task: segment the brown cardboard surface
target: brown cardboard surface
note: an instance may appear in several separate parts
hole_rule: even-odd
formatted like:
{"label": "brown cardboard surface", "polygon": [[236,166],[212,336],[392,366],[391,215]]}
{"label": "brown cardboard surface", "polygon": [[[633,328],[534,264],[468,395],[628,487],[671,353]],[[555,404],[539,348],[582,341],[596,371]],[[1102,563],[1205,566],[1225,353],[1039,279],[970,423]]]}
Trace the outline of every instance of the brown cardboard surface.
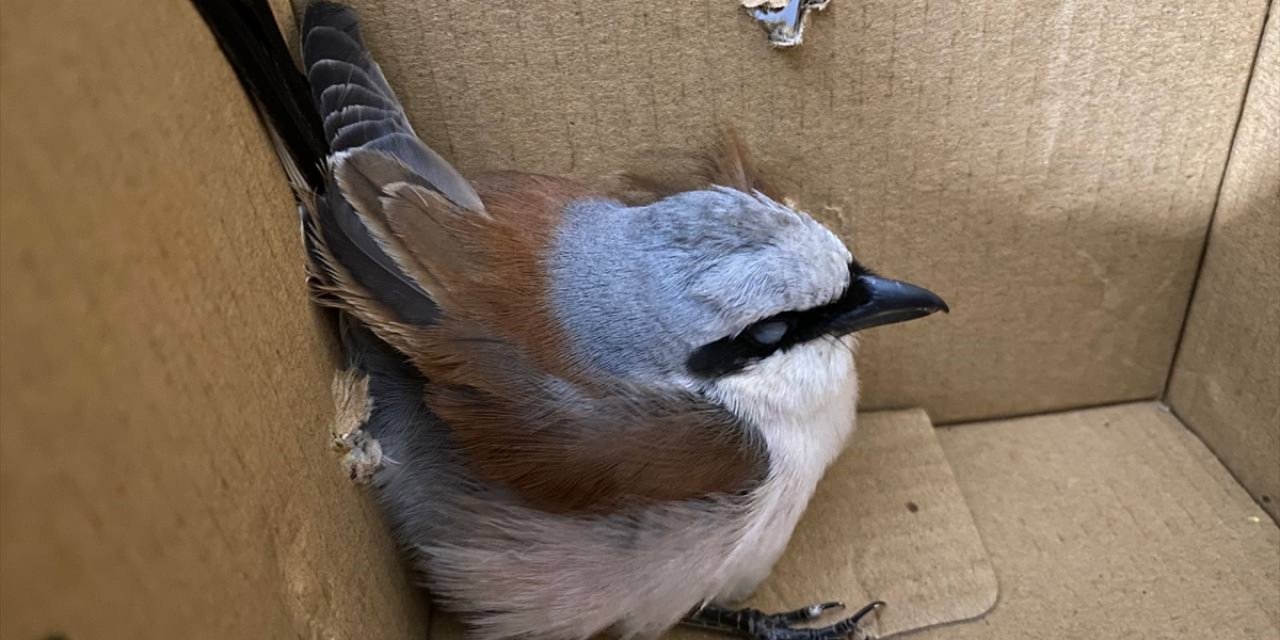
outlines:
{"label": "brown cardboard surface", "polygon": [[957,639],[1092,638],[1258,640],[1280,636],[1280,530],[1253,501],[1209,450],[1173,416],[1157,404],[1146,403],[941,429],[939,437],[984,540],[1002,587],[999,602],[984,619],[910,636],[914,639]]}
{"label": "brown cardboard surface", "polygon": [[[840,600],[855,608],[877,598],[890,603],[870,629],[881,636],[980,616],[995,603],[998,588],[987,554],[927,415],[921,410],[864,414],[845,454],[838,460],[821,483],[782,560],[748,605],[771,611],[793,609],[823,601]],[[464,637],[457,622],[437,614],[433,619],[432,640],[443,640]],[[718,637],[681,629],[668,637],[689,639]]]}
{"label": "brown cardboard surface", "polygon": [[690,148],[722,122],[740,127],[760,156],[794,186],[801,203],[839,231],[867,263],[885,273],[926,284],[951,302],[952,315],[868,332],[861,360],[867,407],[923,406],[942,423],[1159,396],[1163,390],[1266,9],[1267,0],[1186,0],[1010,3],[1000,0],[942,3],[925,0],[836,0],[810,23],[802,48],[776,52],[737,1],[653,2],[617,0],[498,3],[486,1],[354,0],[365,16],[367,37],[423,137],[466,171],[506,168],[592,176],[622,168],[640,148]]}
{"label": "brown cardboard surface", "polygon": [[1200,276],[1168,392],[1170,405],[1225,463],[1272,517],[1280,520],[1280,9],[1272,9],[1231,155]]}
{"label": "brown cardboard surface", "polygon": [[304,291],[298,224],[285,182],[252,110],[200,18],[188,3],[4,1],[0,28],[0,300],[0,637],[13,640],[68,639],[415,638],[426,630],[425,610],[406,580],[371,502],[343,476],[328,448],[332,362]]}

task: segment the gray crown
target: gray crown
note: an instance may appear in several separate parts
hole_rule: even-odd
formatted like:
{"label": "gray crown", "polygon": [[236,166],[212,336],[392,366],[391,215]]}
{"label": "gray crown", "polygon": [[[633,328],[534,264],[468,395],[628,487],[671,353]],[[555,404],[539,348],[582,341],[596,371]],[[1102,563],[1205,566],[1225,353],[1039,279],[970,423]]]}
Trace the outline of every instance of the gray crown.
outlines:
{"label": "gray crown", "polygon": [[832,232],[808,216],[761,195],[718,188],[682,193],[643,207],[628,207],[613,200],[588,200],[569,207],[550,258],[551,291],[553,310],[567,332],[575,356],[614,374],[653,381],[669,380],[684,373],[684,363],[694,348],[737,333],[753,322],[784,311],[807,309],[835,300],[849,284],[850,252]]}

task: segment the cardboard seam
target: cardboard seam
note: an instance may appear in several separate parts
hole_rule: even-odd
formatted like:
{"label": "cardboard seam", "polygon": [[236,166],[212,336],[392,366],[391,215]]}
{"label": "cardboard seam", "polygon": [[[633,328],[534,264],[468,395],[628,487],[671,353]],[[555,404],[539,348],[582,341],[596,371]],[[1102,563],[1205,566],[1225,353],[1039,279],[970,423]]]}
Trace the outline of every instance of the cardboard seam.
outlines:
{"label": "cardboard seam", "polygon": [[[1159,400],[1167,406],[1171,406],[1170,389],[1185,342],[1190,318],[1204,273],[1204,267],[1213,233],[1214,224],[1220,207],[1228,173],[1236,154],[1239,133],[1257,70],[1267,26],[1272,12],[1275,8],[1275,0],[1268,0],[1267,9],[1262,16],[1262,21],[1257,34],[1257,40],[1243,91],[1241,95],[1226,159],[1224,163],[1215,193],[1214,203],[1209,216],[1196,265],[1195,274],[1183,313],[1174,352],[1167,367],[1166,377]],[[1178,417],[1191,431],[1195,431],[1189,422]]]}
{"label": "cardboard seam", "polygon": [[1243,480],[1216,449],[1193,427],[1190,421],[1185,417],[1171,404],[1160,402],[1161,406],[1167,410],[1185,429],[1211,452],[1227,471],[1232,478],[1245,492],[1255,504],[1280,527],[1280,517],[1272,516],[1266,505],[1261,501],[1260,497],[1245,484]]}
{"label": "cardboard seam", "polygon": [[[972,424],[978,424],[997,421],[1021,419],[1042,416],[1048,416],[1097,409],[1109,408],[1133,404],[1154,402],[1167,407],[1162,395],[1153,396],[1140,396],[1099,403],[1072,405],[1056,408],[972,418],[967,418],[950,421],[932,421],[935,428],[949,427],[960,427]],[[873,409],[868,412],[895,410],[893,409]]]}
{"label": "cardboard seam", "polygon": [[1185,416],[1175,405],[1171,396],[1172,383],[1184,350],[1191,313],[1199,293],[1209,246],[1213,238],[1213,228],[1221,203],[1227,177],[1236,153],[1239,133],[1257,72],[1266,31],[1272,12],[1276,7],[1275,0],[1269,0],[1267,9],[1262,18],[1263,22],[1237,117],[1227,158],[1219,182],[1212,212],[1202,245],[1196,269],[1196,275],[1183,317],[1175,352],[1169,366],[1163,391],[1159,399],[1160,404],[1174,417],[1221,462],[1231,476],[1245,491],[1264,513],[1271,515],[1274,522],[1280,526],[1280,516],[1272,515],[1256,493],[1249,489],[1239,475],[1212,444],[1204,438],[1189,416]]}

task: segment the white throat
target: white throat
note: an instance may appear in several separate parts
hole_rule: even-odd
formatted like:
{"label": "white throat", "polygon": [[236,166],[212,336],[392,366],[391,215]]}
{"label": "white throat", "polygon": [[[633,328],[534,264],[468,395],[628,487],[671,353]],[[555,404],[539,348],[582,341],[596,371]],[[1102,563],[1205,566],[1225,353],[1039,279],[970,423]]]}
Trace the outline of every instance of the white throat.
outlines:
{"label": "white throat", "polygon": [[855,339],[851,336],[837,340],[817,340],[774,355],[743,371],[717,381],[709,393],[725,406],[757,427],[769,452],[769,474],[756,493],[735,559],[725,568],[728,575],[719,599],[730,600],[747,596],[767,574],[782,553],[817,484],[829,465],[841,452],[854,428],[858,383],[854,359]]}

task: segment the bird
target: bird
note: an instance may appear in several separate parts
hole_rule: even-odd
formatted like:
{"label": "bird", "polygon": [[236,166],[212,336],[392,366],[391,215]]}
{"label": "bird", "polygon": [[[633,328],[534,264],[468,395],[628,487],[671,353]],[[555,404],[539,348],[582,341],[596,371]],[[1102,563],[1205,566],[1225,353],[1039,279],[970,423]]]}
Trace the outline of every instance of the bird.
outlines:
{"label": "bird", "polygon": [[950,310],[939,296],[921,287],[882,276],[860,263],[838,236],[788,200],[757,167],[741,135],[727,132],[688,161],[654,172],[635,171],[601,187],[565,177],[508,171],[464,176],[417,135],[401,102],[366,46],[355,9],[325,0],[306,4],[300,25],[301,70],[264,0],[194,0],[257,110],[297,198],[311,298],[334,313],[358,428],[372,446],[368,485],[399,547],[436,604],[457,613],[477,639],[581,640],[599,635],[649,639],[684,624],[755,640],[830,640],[851,637],[880,601],[825,626],[812,626],[844,605],[829,601],[778,614],[738,606],[769,575],[822,476],[855,429],[857,332]]}

